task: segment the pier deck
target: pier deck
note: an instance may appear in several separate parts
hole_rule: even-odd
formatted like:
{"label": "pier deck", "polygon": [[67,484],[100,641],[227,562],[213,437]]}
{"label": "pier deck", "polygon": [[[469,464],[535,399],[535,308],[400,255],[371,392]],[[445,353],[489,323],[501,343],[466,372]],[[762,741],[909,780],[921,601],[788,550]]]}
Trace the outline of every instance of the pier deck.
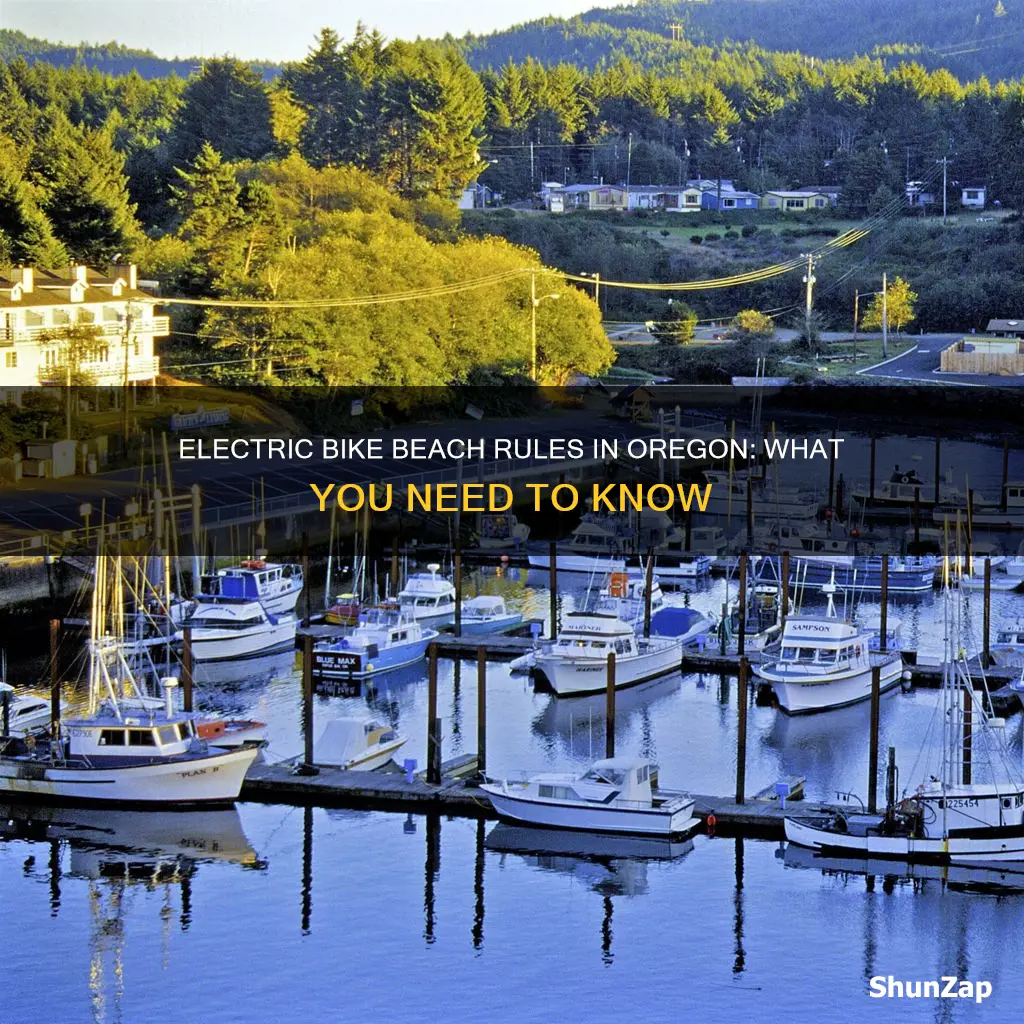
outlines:
{"label": "pier deck", "polygon": [[[445,766],[440,787],[429,784],[419,775],[409,782],[404,773],[395,771],[361,771],[321,768],[316,775],[297,775],[294,763],[254,764],[243,785],[241,799],[263,803],[360,808],[404,812],[439,812],[457,816],[494,819],[496,815],[486,795],[473,780],[457,775],[466,769],[465,758]],[[695,814],[703,820],[712,812],[716,818],[715,831],[722,834],[778,838],[783,837],[783,819],[788,814],[813,815],[826,813],[836,808],[814,803],[788,801],[785,811],[777,800],[762,800],[751,797],[743,804],[737,804],[734,798],[694,793]]]}

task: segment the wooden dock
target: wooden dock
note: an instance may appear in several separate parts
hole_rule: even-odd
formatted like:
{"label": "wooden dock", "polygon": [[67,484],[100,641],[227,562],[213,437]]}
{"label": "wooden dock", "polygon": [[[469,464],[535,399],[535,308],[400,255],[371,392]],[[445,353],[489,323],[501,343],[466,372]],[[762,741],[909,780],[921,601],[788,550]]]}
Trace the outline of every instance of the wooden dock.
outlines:
{"label": "wooden dock", "polygon": [[[301,774],[294,763],[256,764],[250,770],[243,785],[241,799],[255,802],[305,806],[341,807],[412,813],[442,813],[463,817],[494,819],[496,815],[485,793],[479,788],[474,770],[475,758],[461,758],[443,765],[441,786],[428,784],[420,774],[408,780],[406,773],[394,770],[360,771],[320,768],[315,775]],[[695,814],[704,821],[714,814],[713,830],[719,834],[771,838],[783,837],[783,819],[787,814],[824,815],[836,809],[827,805],[788,801],[784,810],[779,800],[750,797],[744,804],[737,804],[734,798],[694,793]]]}

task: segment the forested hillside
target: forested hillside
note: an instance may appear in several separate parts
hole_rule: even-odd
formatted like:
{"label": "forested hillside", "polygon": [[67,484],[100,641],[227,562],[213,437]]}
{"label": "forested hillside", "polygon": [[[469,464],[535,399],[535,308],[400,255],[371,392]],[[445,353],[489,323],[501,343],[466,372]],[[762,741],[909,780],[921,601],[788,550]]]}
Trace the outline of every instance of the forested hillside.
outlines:
{"label": "forested hillside", "polygon": [[686,51],[672,40],[717,47],[728,42],[750,42],[765,50],[796,51],[820,58],[839,58],[865,54],[896,60],[909,56],[930,68],[946,67],[960,78],[1006,78],[1019,76],[1024,68],[1020,53],[1024,34],[1024,2],[1016,0],[822,0],[811,6],[799,0],[643,0],[635,4],[593,10],[573,19],[546,18],[487,35],[469,37],[459,41],[473,66],[495,66],[532,57],[544,63],[567,61],[590,68],[625,56],[653,69],[666,69]]}

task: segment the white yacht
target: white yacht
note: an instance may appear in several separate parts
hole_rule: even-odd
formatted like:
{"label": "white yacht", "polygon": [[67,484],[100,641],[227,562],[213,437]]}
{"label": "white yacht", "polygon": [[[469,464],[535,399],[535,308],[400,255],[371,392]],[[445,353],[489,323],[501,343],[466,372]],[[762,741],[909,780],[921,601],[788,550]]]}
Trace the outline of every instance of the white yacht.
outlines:
{"label": "white yacht", "polygon": [[[43,729],[49,726],[51,721],[51,706],[49,700],[35,695],[21,693],[9,684],[0,681],[0,701],[6,693],[9,704],[9,736],[21,736],[38,729]],[[0,737],[4,734],[0,725]]]}
{"label": "white yacht", "polygon": [[[826,853],[843,853],[865,857],[983,866],[1024,865],[1024,781],[1017,766],[1019,759],[1010,757],[1005,744],[1003,723],[986,713],[981,696],[975,692],[967,667],[962,602],[955,603],[947,587],[945,602],[946,645],[939,733],[940,743],[921,752],[923,783],[898,798],[895,762],[892,758],[887,776],[885,813],[836,813],[823,818],[786,818],[784,827],[788,841]],[[973,782],[974,765],[986,770],[988,781]],[[971,735],[971,760],[965,758],[965,736]]]}
{"label": "white yacht", "polygon": [[657,769],[644,759],[630,757],[619,757],[597,761],[586,773],[544,773],[513,779],[491,780],[481,785],[502,819],[541,827],[647,836],[677,836],[694,831],[701,824],[694,814],[694,799],[685,792],[659,790],[652,785],[652,775],[656,776]]}
{"label": "white yacht", "polygon": [[473,635],[507,631],[523,623],[521,613],[508,610],[502,596],[481,595],[464,601],[461,614],[461,628],[463,635]]}
{"label": "white yacht", "polygon": [[519,549],[525,545],[530,533],[530,526],[520,522],[515,514],[511,513],[492,514],[481,514],[478,536],[478,544],[481,549],[497,551]]}
{"label": "white yacht", "polygon": [[203,577],[203,589],[208,595],[260,603],[272,616],[293,613],[304,585],[302,566],[297,564],[275,563],[256,558],[243,561],[237,566],[231,567]]}
{"label": "white yacht", "polygon": [[439,635],[437,631],[425,627],[420,620],[413,619],[407,610],[389,604],[371,608],[362,615],[358,626],[349,634],[334,640],[322,641],[314,645],[312,670],[314,678],[328,681],[366,678],[416,663],[424,658],[429,643]]}
{"label": "white yacht", "polygon": [[314,746],[315,765],[350,770],[370,771],[380,767],[392,760],[394,756],[407,741],[407,737],[397,734],[394,729],[374,719],[365,720],[360,718],[340,718],[326,722]]}
{"label": "white yacht", "polygon": [[422,625],[434,627],[450,625],[454,620],[456,594],[453,584],[443,576],[439,575],[440,565],[436,563],[428,564],[428,573],[415,573],[409,576],[404,587],[397,596],[402,612]]}
{"label": "white yacht", "polygon": [[871,633],[837,617],[833,600],[836,587],[834,583],[823,588],[828,596],[828,608],[823,616],[806,615],[788,616],[776,657],[764,660],[754,667],[755,674],[772,688],[782,710],[789,714],[806,714],[845,706],[870,698],[873,665],[881,668],[881,688],[883,692],[899,684],[904,669],[900,653],[871,654]]}
{"label": "white yacht", "polygon": [[[994,529],[1020,529],[1024,524],[1024,481],[1009,481],[1005,486],[1000,502],[989,502],[975,491],[971,511],[972,525],[977,528]],[[959,507],[941,505],[934,508],[933,519],[938,526],[947,526],[951,529],[955,528],[958,512],[962,523],[967,521],[965,500]]]}
{"label": "white yacht", "polygon": [[[556,546],[557,568],[562,571],[594,573],[620,572],[625,569],[627,556],[637,548],[637,538],[627,516],[618,514],[586,512],[568,540],[558,542]],[[550,567],[550,546],[544,542],[531,546],[528,555],[529,567],[546,569]]]}
{"label": "white yacht", "polygon": [[[914,469],[902,470],[896,465],[890,478],[877,485],[873,496],[868,487],[856,487],[853,492],[854,501],[876,512],[891,511],[902,517],[913,510],[915,505],[930,512],[936,504],[934,483],[919,478]],[[939,505],[954,507],[966,504],[966,494],[962,492],[948,478],[939,484]]]}
{"label": "white yacht", "polygon": [[[183,625],[191,628],[192,656],[195,661],[234,660],[265,655],[292,648],[295,642],[296,618],[290,614],[276,615],[267,611],[258,601],[224,596],[203,595],[197,601],[195,609]],[[178,633],[177,640],[183,639],[183,633]]]}
{"label": "white yacht", "polygon": [[990,645],[990,651],[997,664],[1014,667],[1024,666],[1024,618],[1005,620],[997,629],[995,641]]}
{"label": "white yacht", "polygon": [[682,560],[693,558],[708,558],[708,568],[714,558],[724,554],[728,545],[728,540],[722,527],[692,524],[690,531],[690,546],[686,546],[686,525],[675,525],[655,551],[659,566],[673,567],[677,559]]}
{"label": "white yacht", "polygon": [[555,642],[541,646],[534,656],[531,671],[535,679],[549,687],[559,696],[575,696],[600,692],[606,689],[608,654],[615,653],[615,687],[623,688],[676,671],[680,668],[682,645],[678,638],[661,637],[639,638],[632,625],[619,618],[617,600],[609,603],[598,602],[594,611],[569,612]]}

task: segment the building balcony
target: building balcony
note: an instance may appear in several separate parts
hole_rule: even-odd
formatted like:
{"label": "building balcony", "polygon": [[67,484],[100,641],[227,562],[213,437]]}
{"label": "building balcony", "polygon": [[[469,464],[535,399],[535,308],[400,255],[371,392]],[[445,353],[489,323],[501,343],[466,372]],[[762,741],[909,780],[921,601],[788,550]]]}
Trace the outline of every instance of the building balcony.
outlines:
{"label": "building balcony", "polygon": [[[0,344],[39,340],[50,341],[59,341],[62,333],[70,327],[90,328],[95,330],[98,336],[103,338],[124,339],[125,325],[119,321],[100,321],[91,323],[83,321],[76,324],[25,326],[9,328],[0,327]],[[130,336],[149,335],[157,338],[169,335],[169,316],[137,317],[132,320]]]}
{"label": "building balcony", "polygon": [[[120,362],[115,358],[103,361],[84,361],[76,367],[76,376],[87,377],[92,385],[103,387],[114,387],[129,383],[148,383],[154,380],[159,373],[159,357],[132,357],[128,359],[127,372],[123,358]],[[39,383],[45,385],[65,385],[67,370],[63,366],[40,367],[38,373]]]}

